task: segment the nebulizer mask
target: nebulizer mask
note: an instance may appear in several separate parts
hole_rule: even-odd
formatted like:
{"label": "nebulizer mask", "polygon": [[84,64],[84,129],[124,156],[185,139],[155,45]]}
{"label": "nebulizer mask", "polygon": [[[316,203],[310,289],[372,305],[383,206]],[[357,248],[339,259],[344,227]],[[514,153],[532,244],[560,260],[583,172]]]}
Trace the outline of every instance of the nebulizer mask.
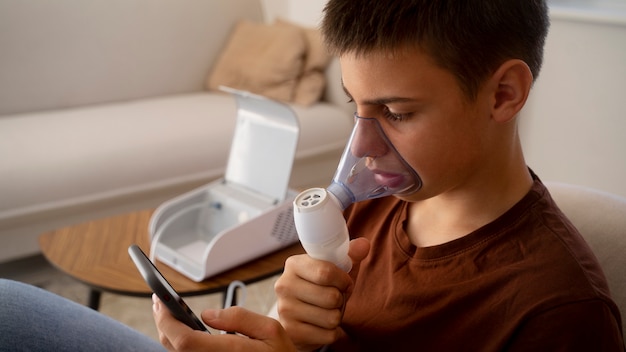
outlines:
{"label": "nebulizer mask", "polygon": [[343,213],[348,206],[355,202],[392,195],[410,194],[420,189],[422,184],[420,177],[399,154],[385,133],[378,120],[371,118],[363,118],[355,114],[355,124],[349,140],[346,146],[331,184],[326,189],[314,188],[303,191],[294,199],[294,220],[297,232],[304,249],[311,257],[332,262],[345,271],[350,271],[352,263],[347,254],[348,250],[349,236]]}

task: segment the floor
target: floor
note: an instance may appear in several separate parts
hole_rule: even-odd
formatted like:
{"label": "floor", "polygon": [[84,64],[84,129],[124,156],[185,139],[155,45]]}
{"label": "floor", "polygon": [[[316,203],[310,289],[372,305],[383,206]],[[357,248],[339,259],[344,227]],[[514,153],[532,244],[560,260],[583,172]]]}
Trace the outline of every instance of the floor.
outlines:
{"label": "floor", "polygon": [[[86,304],[89,292],[88,288],[83,284],[62,273],[53,267],[40,255],[31,257],[7,263],[0,264],[0,277],[28,283],[45,289],[81,304]],[[157,340],[157,332],[153,322],[151,310],[152,301],[148,298],[129,297],[108,293],[103,293],[100,308],[100,312],[113,318]],[[269,311],[275,299],[273,285],[277,277],[273,277],[246,287],[246,299],[242,305],[247,308],[258,313],[265,314]],[[202,296],[188,297],[184,298],[186,302],[198,316],[203,309],[210,308],[219,308],[222,303],[222,294],[212,294]]]}

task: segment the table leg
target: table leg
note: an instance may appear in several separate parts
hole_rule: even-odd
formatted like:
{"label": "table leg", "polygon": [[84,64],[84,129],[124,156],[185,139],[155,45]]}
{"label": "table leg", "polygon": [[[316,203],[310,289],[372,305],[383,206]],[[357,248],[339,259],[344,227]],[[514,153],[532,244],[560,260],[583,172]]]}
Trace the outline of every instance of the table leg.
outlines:
{"label": "table leg", "polygon": [[101,296],[102,292],[98,290],[91,288],[90,287],[88,302],[88,306],[93,309],[97,311],[99,309]]}

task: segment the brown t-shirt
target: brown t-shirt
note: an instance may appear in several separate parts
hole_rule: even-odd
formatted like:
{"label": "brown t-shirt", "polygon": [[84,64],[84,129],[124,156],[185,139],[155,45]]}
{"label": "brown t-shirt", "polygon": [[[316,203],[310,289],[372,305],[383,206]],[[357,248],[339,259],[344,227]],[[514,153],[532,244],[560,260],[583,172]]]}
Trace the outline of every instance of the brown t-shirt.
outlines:
{"label": "brown t-shirt", "polygon": [[357,203],[345,211],[351,236],[370,238],[372,245],[371,252],[361,264],[352,296],[348,300],[342,326],[350,338],[336,343],[331,350],[397,351],[624,351],[620,313],[610,297],[606,281],[595,256],[577,231],[556,206],[543,184],[537,179],[530,192],[511,209],[493,222],[459,239],[437,246],[418,248],[411,244],[405,229],[407,218],[407,203],[392,197]]}

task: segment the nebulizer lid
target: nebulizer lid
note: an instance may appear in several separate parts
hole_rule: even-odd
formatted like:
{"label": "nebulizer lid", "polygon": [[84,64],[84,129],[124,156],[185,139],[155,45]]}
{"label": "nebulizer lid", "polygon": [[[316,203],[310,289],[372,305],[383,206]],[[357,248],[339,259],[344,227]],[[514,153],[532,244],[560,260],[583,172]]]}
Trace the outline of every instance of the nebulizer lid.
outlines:
{"label": "nebulizer lid", "polygon": [[355,202],[392,195],[400,195],[412,193],[420,189],[422,184],[420,177],[414,169],[402,158],[386,135],[377,119],[361,117],[355,114],[355,124],[349,140],[342,155],[338,167],[331,183],[327,189],[336,199],[343,210]]}

